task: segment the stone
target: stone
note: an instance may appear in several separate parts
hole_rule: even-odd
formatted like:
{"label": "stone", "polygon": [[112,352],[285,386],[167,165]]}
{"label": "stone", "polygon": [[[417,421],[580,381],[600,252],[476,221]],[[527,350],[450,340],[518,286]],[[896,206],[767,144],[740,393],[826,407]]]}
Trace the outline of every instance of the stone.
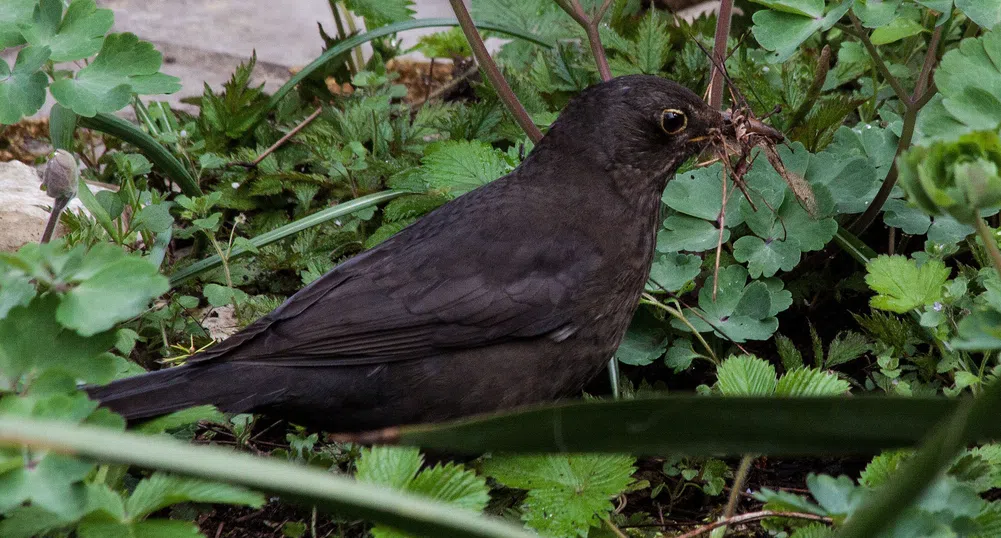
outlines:
{"label": "stone", "polygon": [[[49,210],[55,201],[40,189],[41,180],[36,169],[18,161],[0,162],[0,251],[6,252],[15,251],[28,242],[36,242],[40,240],[49,217]],[[83,204],[77,199],[73,199],[67,207],[67,211],[83,210]],[[55,237],[61,236],[65,231],[61,224],[56,227]],[[93,192],[99,189],[90,187]]]}

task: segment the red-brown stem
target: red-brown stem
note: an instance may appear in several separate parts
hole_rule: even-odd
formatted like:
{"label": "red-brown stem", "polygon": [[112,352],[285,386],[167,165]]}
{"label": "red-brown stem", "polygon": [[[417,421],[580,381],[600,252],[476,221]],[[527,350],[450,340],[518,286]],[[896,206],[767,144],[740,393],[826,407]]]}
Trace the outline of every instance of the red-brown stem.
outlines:
{"label": "red-brown stem", "polygon": [[315,111],[263,152],[251,164],[251,166],[256,167],[269,155],[279,148],[320,115],[322,111],[322,107],[318,107]]}
{"label": "red-brown stem", "polygon": [[935,28],[925,57],[921,71],[911,98],[912,105],[919,100],[927,89],[932,69],[934,66],[937,55],[938,48],[944,25]]}
{"label": "red-brown stem", "polygon": [[490,56],[471,18],[463,0],[449,0],[461,28],[469,43],[477,62],[502,101],[515,120],[533,143],[537,143],[543,136],[541,130],[537,127],[504,78],[499,69]]}
{"label": "red-brown stem", "polygon": [[611,0],[605,0],[593,16],[589,17],[578,0],[569,0],[569,4],[563,3],[568,0],[555,0],[557,5],[573,18],[585,31],[589,41],[589,45],[596,62],[599,74],[603,81],[607,81],[612,78],[606,54],[600,38],[599,25],[611,4]]}
{"label": "red-brown stem", "polygon": [[713,55],[714,59],[709,89],[709,105],[715,109],[719,109],[722,105],[723,93],[725,86],[724,74],[722,69],[727,56],[727,41],[730,29],[733,4],[733,0],[721,0],[718,15],[714,41]]}

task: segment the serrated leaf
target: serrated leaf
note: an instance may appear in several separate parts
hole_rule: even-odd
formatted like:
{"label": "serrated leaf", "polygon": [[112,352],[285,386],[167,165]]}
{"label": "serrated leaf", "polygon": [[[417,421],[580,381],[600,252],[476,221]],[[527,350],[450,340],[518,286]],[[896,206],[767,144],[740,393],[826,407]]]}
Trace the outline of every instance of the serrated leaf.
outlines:
{"label": "serrated leaf", "polygon": [[220,423],[224,421],[224,415],[213,406],[209,405],[200,405],[172,413],[144,422],[135,429],[144,433],[161,433],[172,429],[191,424],[204,420],[206,421]]}
{"label": "serrated leaf", "polygon": [[155,519],[145,521],[127,522],[86,521],[80,524],[77,530],[79,538],[205,538],[194,523],[186,521]]}
{"label": "serrated leaf", "polygon": [[796,528],[788,538],[833,538],[835,535],[833,530],[821,523],[812,523],[806,526]]}
{"label": "serrated leaf", "polygon": [[148,305],[151,300],[169,290],[169,280],[158,273],[157,269],[142,258],[125,254],[119,247],[105,243],[93,246],[85,256],[79,268],[67,280],[73,286],[62,298],[56,315],[59,322],[86,337],[110,329],[117,323],[131,318],[141,313]]}
{"label": "serrated leaf", "polygon": [[850,384],[844,380],[831,373],[815,369],[805,368],[797,368],[788,372],[781,377],[775,390],[776,395],[793,397],[802,396],[833,396],[846,394],[850,388]]}
{"label": "serrated leaf", "polygon": [[633,54],[636,59],[636,63],[641,73],[650,74],[657,74],[665,66],[670,50],[670,35],[667,31],[667,23],[663,19],[659,10],[651,9],[641,21],[637,30],[633,48]]}
{"label": "serrated leaf", "polygon": [[909,450],[896,450],[892,451],[885,451],[872,459],[872,460],[861,473],[859,479],[859,484],[871,488],[875,488],[880,486],[886,482],[894,474],[901,464],[913,455],[913,451]]}
{"label": "serrated leaf", "polygon": [[352,11],[365,19],[367,29],[371,30],[377,27],[392,23],[411,19],[415,13],[412,0],[345,0],[345,6]]}
{"label": "serrated leaf", "polygon": [[113,11],[106,9],[98,9],[94,0],[73,0],[63,17],[63,0],[41,0],[34,10],[32,24],[22,27],[22,33],[27,42],[34,46],[48,46],[51,50],[51,60],[58,62],[74,61],[90,57],[100,50],[106,33],[111,29],[114,21]]}
{"label": "serrated leaf", "polygon": [[776,371],[773,365],[766,361],[752,355],[742,355],[738,356],[732,356],[723,361],[717,369],[717,381],[716,386],[724,396],[768,396],[774,394],[776,387]]}
{"label": "serrated leaf", "polygon": [[850,513],[859,503],[862,493],[848,477],[843,475],[836,478],[828,475],[818,475],[811,473],[807,478],[807,486],[819,505],[826,511],[828,515],[844,516]]}
{"label": "serrated leaf", "polygon": [[206,285],[203,290],[203,294],[211,305],[215,307],[219,307],[231,304],[236,304],[246,302],[249,298],[248,294],[239,289],[212,283]]}
{"label": "serrated leaf", "polygon": [[690,340],[681,338],[673,341],[664,358],[665,365],[671,368],[676,374],[688,368],[693,360],[703,356],[693,350]]}
{"label": "serrated leaf", "polygon": [[117,111],[128,104],[134,92],[142,95],[172,93],[181,89],[178,78],[159,73],[162,57],[152,44],[138,39],[133,33],[108,34],[95,60],[76,73],[74,78],[61,78],[52,83],[51,92],[58,102],[82,116],[92,117],[99,112],[109,113]]}
{"label": "serrated leaf", "polygon": [[523,520],[531,527],[545,536],[586,536],[589,528],[596,525],[612,508],[611,499],[622,493],[631,482],[635,459],[630,456],[602,454],[572,455],[561,454],[537,456],[496,456],[483,463],[483,473],[510,487],[529,490],[523,506]]}
{"label": "serrated leaf", "polygon": [[263,495],[240,487],[218,482],[212,482],[157,472],[138,483],[126,502],[125,507],[130,517],[140,519],[168,506],[185,502],[243,505],[258,508],[266,502]]}
{"label": "serrated leaf", "polygon": [[85,489],[81,482],[94,467],[93,463],[80,461],[68,456],[57,454],[33,454],[28,452],[26,456],[31,461],[24,461],[0,474],[0,511],[5,513],[25,502],[54,514],[61,519],[72,520],[79,516],[84,506]]}
{"label": "serrated leaf", "polygon": [[908,18],[898,17],[893,20],[888,24],[875,29],[869,38],[874,45],[883,45],[895,42],[910,36],[916,35],[926,30],[918,23]]}
{"label": "serrated leaf", "polygon": [[23,116],[29,116],[37,112],[43,105],[46,97],[45,90],[48,85],[48,77],[39,70],[49,57],[50,51],[45,47],[28,47],[19,50],[13,69],[0,57],[0,125],[17,123]]}
{"label": "serrated leaf", "polygon": [[442,191],[453,197],[457,197],[494,180],[509,172],[510,168],[500,153],[487,144],[479,141],[460,140],[443,142],[437,145],[433,152],[424,157],[422,172],[426,182],[430,189]]}
{"label": "serrated leaf", "polygon": [[905,313],[920,306],[929,305],[943,298],[943,286],[948,279],[951,272],[940,260],[930,259],[919,268],[915,261],[899,255],[889,256],[881,255],[867,264],[866,282],[878,295],[870,299],[870,307],[900,313]]}
{"label": "serrated leaf", "polygon": [[375,446],[369,449],[362,449],[362,456],[358,459],[356,476],[357,480],[391,487],[395,489],[406,489],[416,476],[423,462],[423,458],[417,448],[405,447]]}
{"label": "serrated leaf", "polygon": [[804,364],[803,358],[801,353],[796,347],[792,340],[784,335],[780,333],[775,336],[776,347],[784,368],[787,371],[802,367]]}
{"label": "serrated leaf", "polygon": [[871,346],[868,340],[864,335],[851,331],[847,331],[836,335],[829,345],[827,356],[824,362],[824,367],[829,368],[852,361],[871,350]]}

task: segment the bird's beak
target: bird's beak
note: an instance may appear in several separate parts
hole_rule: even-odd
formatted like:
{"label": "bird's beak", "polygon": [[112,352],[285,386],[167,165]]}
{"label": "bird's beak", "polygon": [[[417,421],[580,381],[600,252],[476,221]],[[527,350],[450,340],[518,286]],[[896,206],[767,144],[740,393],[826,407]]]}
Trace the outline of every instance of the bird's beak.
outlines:
{"label": "bird's beak", "polygon": [[[784,134],[774,128],[755,119],[743,119],[744,133],[755,134],[770,140],[776,143],[782,142],[785,138]],[[731,111],[722,111],[721,115],[723,119],[723,133],[729,137],[736,137],[735,127],[733,121]]]}

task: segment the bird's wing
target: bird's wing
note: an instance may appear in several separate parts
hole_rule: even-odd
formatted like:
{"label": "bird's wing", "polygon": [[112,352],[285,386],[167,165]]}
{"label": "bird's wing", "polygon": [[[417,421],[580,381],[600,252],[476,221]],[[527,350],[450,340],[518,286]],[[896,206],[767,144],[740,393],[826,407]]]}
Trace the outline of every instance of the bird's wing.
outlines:
{"label": "bird's wing", "polygon": [[486,232],[449,233],[438,230],[422,242],[420,226],[415,230],[342,264],[289,299],[281,307],[193,360],[198,361],[216,359],[305,366],[370,364],[428,356],[449,348],[482,346],[511,339],[536,337],[549,333],[568,334],[575,330],[569,307],[600,262],[599,254],[577,238],[548,233],[553,239],[527,240],[517,234],[502,234],[509,238],[479,236]]}

